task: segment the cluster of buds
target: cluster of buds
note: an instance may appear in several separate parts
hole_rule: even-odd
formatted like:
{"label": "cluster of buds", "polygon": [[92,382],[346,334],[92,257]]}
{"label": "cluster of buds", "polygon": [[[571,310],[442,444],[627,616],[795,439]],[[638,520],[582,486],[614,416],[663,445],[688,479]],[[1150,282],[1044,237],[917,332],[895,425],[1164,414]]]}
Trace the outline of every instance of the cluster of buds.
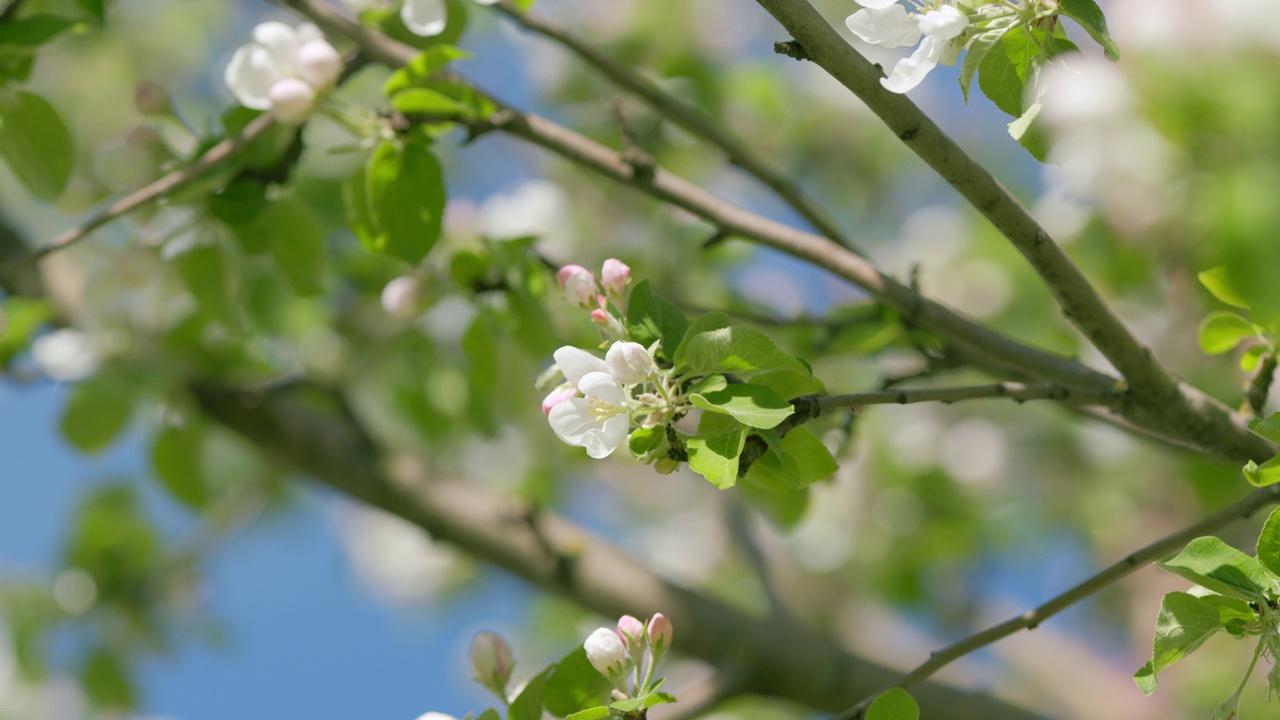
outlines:
{"label": "cluster of buds", "polygon": [[280,122],[299,125],[310,115],[319,100],[336,82],[344,65],[339,54],[323,37],[316,25],[305,23],[295,29],[281,22],[266,22],[257,26],[252,33],[252,42],[238,48],[226,69],[224,78],[228,88],[240,103],[252,109],[271,111]]}
{"label": "cluster of buds", "polygon": [[609,339],[622,339],[626,337],[625,327],[619,318],[612,312],[611,307],[625,314],[631,279],[631,270],[627,265],[616,259],[610,258],[603,263],[599,282],[590,270],[579,265],[566,265],[557,272],[557,280],[567,299],[570,303],[590,312],[592,320],[601,330],[602,334]]}
{"label": "cluster of buds", "polygon": [[664,654],[670,649],[673,633],[671,620],[659,612],[649,619],[647,624],[629,615],[620,618],[615,628],[598,628],[585,641],[584,648],[591,665],[611,682],[622,699],[638,695],[650,686],[656,666]]}

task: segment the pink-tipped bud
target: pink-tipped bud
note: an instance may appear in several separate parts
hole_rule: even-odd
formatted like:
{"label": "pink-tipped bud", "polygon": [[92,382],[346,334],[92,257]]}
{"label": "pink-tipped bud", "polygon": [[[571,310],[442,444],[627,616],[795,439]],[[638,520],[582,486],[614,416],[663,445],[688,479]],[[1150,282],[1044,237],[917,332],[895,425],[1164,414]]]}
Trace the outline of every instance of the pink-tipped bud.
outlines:
{"label": "pink-tipped bud", "polygon": [[542,411],[544,415],[548,415],[553,407],[578,395],[577,389],[572,387],[567,387],[554,390],[545,397],[542,403]]}
{"label": "pink-tipped bud", "polygon": [[482,632],[477,634],[471,645],[469,656],[472,673],[476,681],[502,698],[506,698],[506,689],[514,664],[514,660],[511,647],[501,636],[491,632]]}
{"label": "pink-tipped bud", "polygon": [[590,315],[593,322],[602,326],[606,326],[610,324],[612,320],[612,315],[605,310],[598,308],[591,311]]}
{"label": "pink-tipped bud", "polygon": [[557,273],[557,281],[564,292],[567,300],[574,305],[587,309],[591,308],[597,293],[597,289],[594,275],[586,268],[576,265],[568,265],[561,268]]}
{"label": "pink-tipped bud", "polygon": [[322,91],[334,85],[342,72],[343,64],[341,57],[334,47],[322,39],[313,39],[304,43],[297,51],[297,61],[300,75],[318,91]]}
{"label": "pink-tipped bud", "polygon": [[605,261],[602,268],[602,283],[607,294],[614,298],[622,298],[631,279],[631,268],[617,259],[610,258]]}
{"label": "pink-tipped bud", "polygon": [[647,638],[649,646],[655,658],[665,653],[671,646],[673,635],[673,627],[669,618],[663,614],[657,613],[650,619],[647,629]]}
{"label": "pink-tipped bud", "polygon": [[617,623],[617,633],[627,647],[629,653],[634,657],[638,657],[643,651],[646,644],[644,624],[634,616],[624,615]]}
{"label": "pink-tipped bud", "polygon": [[303,80],[292,78],[284,78],[274,83],[267,92],[273,114],[282,123],[293,125],[302,124],[314,108],[316,93],[312,86]]}
{"label": "pink-tipped bud", "polygon": [[615,630],[601,627],[594,631],[583,644],[587,657],[594,668],[616,685],[623,683],[627,672],[631,669],[631,659],[624,644]]}
{"label": "pink-tipped bud", "polygon": [[605,362],[611,375],[623,385],[633,385],[645,382],[651,378],[656,371],[656,367],[653,359],[645,348],[636,342],[616,342],[607,350]]}

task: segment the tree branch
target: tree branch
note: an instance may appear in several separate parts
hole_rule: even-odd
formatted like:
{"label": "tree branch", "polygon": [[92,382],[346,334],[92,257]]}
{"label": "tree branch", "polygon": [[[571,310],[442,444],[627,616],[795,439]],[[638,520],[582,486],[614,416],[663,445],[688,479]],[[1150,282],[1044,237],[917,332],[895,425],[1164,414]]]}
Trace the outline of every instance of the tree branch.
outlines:
{"label": "tree branch", "polygon": [[1092,394],[1075,391],[1065,386],[1054,384],[1027,384],[1006,382],[1002,383],[973,386],[942,388],[908,388],[874,392],[834,395],[815,396],[820,413],[840,408],[853,408],[876,404],[905,404],[925,402],[940,402],[945,404],[972,399],[1006,398],[1018,402],[1033,400],[1057,400],[1069,405],[1086,406],[1092,405],[1113,406],[1119,399],[1118,393],[1104,393]]}
{"label": "tree branch", "polygon": [[[371,441],[335,395],[302,383],[260,393],[241,393],[210,384],[193,388],[204,411],[270,456],[281,459],[325,485],[405,519],[475,557],[517,575],[537,587],[565,597],[602,616],[669,614],[679,631],[678,650],[719,665],[745,691],[784,698],[834,712],[895,679],[894,671],[841,650],[818,632],[789,618],[758,619],[704,595],[666,580],[600,538],[552,513],[539,513],[531,524],[528,510],[474,486],[426,478],[392,479],[378,469],[384,466]],[[1023,720],[1036,715],[992,699],[929,682],[914,692],[927,717],[946,717],[952,720]]]}
{"label": "tree branch", "polygon": [[747,172],[769,188],[811,224],[818,232],[861,256],[866,257],[837,227],[834,221],[813,203],[792,180],[770,166],[708,116],[676,99],[640,73],[601,52],[567,28],[547,19],[517,8],[508,0],[502,0],[492,7],[528,30],[561,45],[620,87],[640,98],[661,116],[723,151],[730,162]]}
{"label": "tree branch", "polygon": [[1119,370],[1140,397],[1164,398],[1174,392],[1175,381],[1119,320],[1072,261],[1015,197],[962,149],[906,96],[888,91],[878,82],[884,74],[846,42],[806,0],[757,0],[803,47],[808,57],[865,102],[899,138],[988,219],[1033,266],[1062,308],[1066,316],[1100,351]]}
{"label": "tree branch", "polygon": [[[1023,629],[1033,630],[1047,619],[1143,567],[1175,552],[1194,539],[1213,532],[1268,505],[1280,502],[1280,485],[1273,485],[1255,491],[1240,501],[1191,526],[1160,539],[1129,555],[1067,591],[1025,613],[963,639],[931,654],[930,659],[913,670],[890,687],[912,688],[955,660]],[[862,717],[877,693],[835,716],[834,720],[854,720]]]}
{"label": "tree branch", "polygon": [[94,230],[116,219],[172,192],[187,183],[202,176],[217,165],[234,156],[273,126],[273,119],[270,114],[263,114],[253,120],[234,136],[226,138],[213,146],[190,165],[167,175],[94,213],[87,221],[58,235],[48,244],[0,266],[0,278],[7,277],[56,251],[69,247],[89,236]]}

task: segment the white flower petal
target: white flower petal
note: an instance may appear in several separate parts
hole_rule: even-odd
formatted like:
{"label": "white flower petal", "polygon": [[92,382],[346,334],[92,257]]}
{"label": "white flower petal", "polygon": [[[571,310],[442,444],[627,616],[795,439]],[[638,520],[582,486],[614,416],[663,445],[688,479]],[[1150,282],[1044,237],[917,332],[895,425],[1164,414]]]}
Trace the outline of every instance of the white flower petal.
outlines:
{"label": "white flower petal", "polygon": [[271,102],[271,109],[277,120],[283,123],[293,125],[301,124],[311,112],[314,106],[316,95],[314,89],[307,82],[294,78],[285,78],[274,84],[269,91],[268,95]]}
{"label": "white flower petal", "polygon": [[89,335],[74,329],[64,328],[40,337],[33,342],[31,349],[32,356],[38,368],[47,376],[55,381],[73,382],[87,377],[97,370],[98,358]]}
{"label": "white flower petal", "polygon": [[859,0],[859,4],[864,8],[877,9],[881,9],[886,8],[897,3],[897,0]]}
{"label": "white flower petal", "polygon": [[943,41],[952,39],[962,34],[969,24],[968,17],[956,7],[949,5],[943,5],[937,9],[925,13],[919,17],[918,24],[920,31],[928,37]]}
{"label": "white flower petal", "polygon": [[577,386],[584,376],[593,372],[609,373],[609,369],[604,360],[578,348],[564,345],[553,354],[557,365],[571,384]]}
{"label": "white flower petal", "polygon": [[444,0],[405,0],[401,12],[401,19],[409,30],[419,36],[427,37],[440,34],[445,28],[447,21],[447,8]]}
{"label": "white flower petal", "polygon": [[602,425],[595,418],[591,408],[591,401],[584,398],[572,398],[554,405],[548,413],[548,422],[555,433],[565,443],[576,446],[582,446],[584,437],[592,431],[599,431]]}
{"label": "white flower petal", "polygon": [[903,6],[894,4],[881,9],[866,9],[860,10],[847,18],[846,25],[860,40],[887,48],[892,48],[915,45],[922,38],[917,16],[910,16]]}
{"label": "white flower petal", "polygon": [[621,383],[625,385],[633,385],[647,381],[652,376],[654,369],[653,360],[643,346],[633,342],[615,342],[608,350],[605,361],[610,373]]}
{"label": "white flower petal", "polygon": [[474,0],[477,4],[486,5],[491,5],[496,4],[499,0]]}
{"label": "white flower petal", "polygon": [[224,79],[228,88],[238,101],[245,106],[257,110],[267,110],[271,108],[269,93],[272,86],[285,77],[266,49],[261,46],[251,44],[240,47],[235,53],[224,74]]}
{"label": "white flower petal", "polygon": [[301,23],[295,30],[295,41],[299,47],[313,40],[324,40],[324,36],[319,27],[312,23]]}
{"label": "white flower petal", "polygon": [[627,404],[626,393],[618,381],[612,374],[605,372],[590,372],[579,381],[578,388],[584,394],[597,399],[611,406],[622,408]]}
{"label": "white flower petal", "polygon": [[323,38],[306,41],[299,49],[297,59],[299,76],[317,90],[322,91],[335,84],[343,69],[342,56]]}
{"label": "white flower petal", "polygon": [[612,454],[627,438],[630,425],[629,419],[625,416],[620,415],[607,419],[600,429],[590,432],[585,436],[583,445],[589,456],[595,459],[602,459]]}
{"label": "white flower petal", "polygon": [[882,86],[894,93],[905,93],[919,85],[927,74],[935,67],[942,53],[945,42],[932,37],[926,37],[913,54],[897,63],[888,77],[881,80]]}
{"label": "white flower petal", "polygon": [[253,42],[264,48],[277,67],[287,75],[293,75],[297,52],[300,44],[297,31],[290,26],[281,22],[271,21],[257,25],[252,34]]}

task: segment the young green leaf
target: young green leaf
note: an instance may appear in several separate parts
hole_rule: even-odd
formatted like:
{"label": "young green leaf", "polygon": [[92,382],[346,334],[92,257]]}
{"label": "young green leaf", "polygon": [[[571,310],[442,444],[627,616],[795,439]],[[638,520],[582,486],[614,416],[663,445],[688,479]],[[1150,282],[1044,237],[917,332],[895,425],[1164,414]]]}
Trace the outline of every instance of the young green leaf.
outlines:
{"label": "young green leaf", "polygon": [[1151,660],[1134,675],[1135,682],[1144,694],[1149,695],[1156,689],[1158,673],[1177,662],[1197,649],[1211,636],[1224,628],[1218,608],[1204,599],[1182,592],[1173,592],[1164,596],[1157,621]]}
{"label": "young green leaf", "polygon": [[1202,272],[1197,276],[1201,284],[1218,300],[1229,305],[1245,309],[1250,309],[1250,303],[1232,286],[1227,268],[1219,266]]}
{"label": "young green leaf", "polygon": [[1101,9],[1094,0],[1059,0],[1059,10],[1061,14],[1071,18],[1081,25],[1097,43],[1103,47],[1106,57],[1113,62],[1118,60],[1120,56],[1120,51],[1118,46],[1109,35],[1105,17]]}
{"label": "young green leaf", "polygon": [[73,141],[69,131],[54,107],[42,97],[28,92],[19,92],[10,94],[0,94],[0,156],[30,193],[41,200],[52,201],[60,195],[70,176],[73,158]]}
{"label": "young green leaf", "polygon": [[61,429],[64,436],[78,449],[87,453],[97,452],[107,447],[119,434],[127,424],[132,411],[134,396],[117,378],[111,378],[99,375],[77,384],[61,417]]}
{"label": "young green leaf", "polygon": [[1280,413],[1274,413],[1265,418],[1256,418],[1250,421],[1248,425],[1250,431],[1259,436],[1276,443],[1280,443]]}
{"label": "young green leaf", "polygon": [[657,341],[661,341],[657,355],[666,360],[672,360],[689,326],[688,321],[681,310],[667,299],[653,293],[648,280],[643,280],[633,288],[629,299],[625,323],[632,340],[646,347]]}
{"label": "young green leaf", "polygon": [[598,720],[606,717],[610,715],[610,707],[602,705],[583,710],[578,712],[571,713],[566,716],[566,720]]}
{"label": "young green leaf", "polygon": [[387,140],[379,146],[372,155],[366,168],[368,207],[373,225],[377,232],[372,244],[375,250],[388,253],[411,264],[420,262],[440,236],[446,199],[443,174],[438,162],[430,151],[419,143],[406,143],[402,148]]}
{"label": "young green leaf", "polygon": [[152,464],[157,477],[174,498],[193,508],[202,508],[207,504],[209,497],[202,455],[202,434],[198,424],[191,422],[182,425],[167,425],[157,434],[152,449]]}
{"label": "young green leaf", "polygon": [[433,75],[446,67],[455,60],[471,58],[473,54],[450,45],[443,44],[428,47],[391,75],[385,83],[383,89],[385,95],[391,97],[408,88],[421,87],[430,81]]}
{"label": "young green leaf", "polygon": [[703,426],[707,425],[707,419],[717,417],[716,413],[709,413],[704,416],[699,429],[699,435],[685,439],[685,443],[689,458],[688,463],[690,468],[702,475],[720,489],[728,489],[736,484],[738,476],[738,462],[745,443],[746,429],[735,421],[727,431],[711,434]]}
{"label": "young green leaf", "polygon": [[755,329],[734,325],[727,316],[721,313],[713,313],[700,318],[690,325],[682,343],[676,351],[674,361],[676,366],[693,374],[703,374],[716,372],[743,375],[779,369],[806,370],[806,366],[796,358],[780,350],[766,334]]}
{"label": "young green leaf", "polygon": [[728,414],[747,426],[758,428],[773,428],[795,412],[789,401],[767,388],[756,384],[739,383],[729,385],[717,391],[691,394],[690,400],[694,406],[713,412]]}
{"label": "young green leaf", "polygon": [[527,682],[519,694],[511,704],[507,720],[541,720],[543,712],[544,689],[550,675],[554,672],[555,666],[545,669]]}
{"label": "young green leaf", "polygon": [[607,715],[607,708],[603,704],[607,700],[611,686],[608,680],[590,664],[584,648],[580,645],[558,662],[548,679],[543,691],[543,702],[548,712],[557,717],[570,717],[580,712],[589,713],[581,720],[592,720],[604,715],[590,715],[603,709]]}
{"label": "young green leaf", "polygon": [[755,375],[751,378],[751,383],[769,388],[779,395],[789,400],[800,396],[817,393],[826,393],[826,387],[821,381],[814,377],[806,367],[805,369],[785,369],[766,372]]}
{"label": "young green leaf", "polygon": [[1214,592],[1252,602],[1264,602],[1268,596],[1274,594],[1273,586],[1276,581],[1256,559],[1228,545],[1216,537],[1210,536],[1196,539],[1189,543],[1179,555],[1169,561],[1156,564],[1160,567]]}
{"label": "young green leaf", "polygon": [[875,699],[867,711],[866,720],[918,720],[920,713],[918,705],[912,696],[905,690],[895,687],[888,690]]}
{"label": "young green leaf", "polygon": [[1199,326],[1199,341],[1202,348],[1207,354],[1220,354],[1229,352],[1237,347],[1241,341],[1258,335],[1258,330],[1245,318],[1235,313],[1227,311],[1217,311],[1206,316]]}
{"label": "young green leaf", "polygon": [[[191,244],[180,248],[168,259],[203,313],[229,328],[240,329],[244,323],[235,288],[235,280],[218,238],[218,229],[206,227]],[[170,247],[176,246],[171,240]]]}
{"label": "young green leaf", "polygon": [[784,529],[792,529],[803,519],[809,503],[810,493],[807,487],[797,491],[788,491],[782,492],[766,487],[759,483],[754,474],[756,465],[771,455],[767,454],[757,461],[744,479],[746,481],[737,485],[738,492],[744,493],[750,501],[764,511],[773,523]]}
{"label": "young green leaf", "polygon": [[310,296],[322,294],[325,288],[324,280],[327,264],[324,228],[311,213],[295,202],[285,200],[273,202],[261,211],[251,226],[253,232],[264,233],[270,240],[270,248],[277,267],[298,296]]}
{"label": "young green leaf", "polygon": [[794,492],[831,475],[838,469],[838,465],[819,438],[811,431],[804,427],[797,427],[792,430],[752,465],[747,476],[760,485],[776,492]]}
{"label": "young green leaf", "polygon": [[32,13],[0,24],[0,46],[8,46],[22,48],[35,48],[47,43],[59,35],[81,23],[77,20],[46,13]]}
{"label": "young green leaf", "polygon": [[1243,474],[1252,485],[1259,487],[1263,487],[1280,482],[1280,454],[1259,465],[1250,459],[1242,469]]}
{"label": "young green leaf", "polygon": [[1276,508],[1270,515],[1264,525],[1259,536],[1256,547],[1256,554],[1259,562],[1274,575],[1280,578],[1280,508]]}
{"label": "young green leaf", "polygon": [[475,116],[475,109],[437,91],[425,88],[410,88],[397,92],[392,98],[392,104],[395,109],[407,115],[419,114],[433,116],[443,116],[450,119],[465,119]]}
{"label": "young green leaf", "polygon": [[998,43],[1005,33],[1011,29],[1012,25],[1007,22],[996,26],[995,22],[972,40],[966,50],[960,73],[959,80],[965,102],[969,101],[969,93],[973,79],[986,56]]}

